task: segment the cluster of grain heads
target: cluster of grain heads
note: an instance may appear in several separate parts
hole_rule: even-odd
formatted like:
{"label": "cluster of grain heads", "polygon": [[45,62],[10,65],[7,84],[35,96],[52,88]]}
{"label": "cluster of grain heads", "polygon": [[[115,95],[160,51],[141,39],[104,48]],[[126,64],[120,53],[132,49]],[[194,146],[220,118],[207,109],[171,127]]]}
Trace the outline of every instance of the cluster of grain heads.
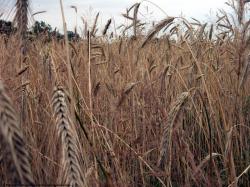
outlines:
{"label": "cluster of grain heads", "polygon": [[77,148],[77,140],[78,142],[77,134],[75,128],[70,119],[70,118],[64,91],[62,87],[56,87],[54,91],[52,102],[55,116],[56,120],[56,124],[60,138],[61,138],[62,152],[61,164],[63,165],[63,170],[60,175],[59,180],[63,180],[60,182],[66,182],[66,184],[68,184],[73,187],[80,187],[84,186],[84,181],[81,172]]}
{"label": "cluster of grain heads", "polygon": [[[143,16],[142,2],[129,7],[123,16],[127,19],[128,24],[116,29],[114,19],[109,19],[101,31],[98,22],[99,14],[95,14],[91,24],[85,19],[85,38],[70,42],[66,33],[67,29],[64,14],[63,19],[65,34],[65,41],[52,40],[45,43],[40,36],[31,41],[23,39],[18,35],[10,36],[7,42],[5,37],[0,36],[0,57],[1,77],[10,91],[17,90],[11,93],[16,109],[22,114],[21,126],[30,141],[28,146],[32,159],[31,166],[35,181],[42,184],[55,183],[74,186],[159,186],[225,186],[229,185],[248,186],[250,177],[249,137],[250,111],[249,80],[250,60],[249,55],[250,37],[249,33],[250,21],[246,18],[248,5],[242,3],[250,1],[234,1],[239,14],[239,21],[237,16],[221,12],[216,23],[204,23],[194,18],[191,23],[184,18],[167,18],[150,26]],[[16,152],[21,150],[20,146],[23,142],[14,145],[16,132],[12,133],[13,142],[8,139],[5,123],[12,125],[14,112],[8,108],[2,111],[4,101],[1,101],[0,156],[0,185],[10,181],[13,175],[18,184],[31,182],[20,181],[25,177],[19,176],[27,171],[18,163],[20,156],[11,156]],[[53,108],[50,95],[52,82],[60,82],[66,80],[68,93],[60,87],[54,91]],[[27,10],[29,0],[19,0],[17,18],[22,18]],[[14,51],[20,50],[19,41],[27,44],[28,53],[12,55]],[[21,109],[21,88],[27,87]],[[25,30],[25,19],[19,23],[21,30]],[[22,67],[13,67],[13,63],[21,61]],[[196,90],[194,95],[190,97],[192,87]],[[79,126],[81,131],[76,131],[74,124]],[[112,30],[115,38],[109,40]],[[77,9],[74,5],[72,7],[77,15]],[[196,94],[199,89],[201,98]],[[15,175],[10,174],[4,171],[11,171]],[[190,90],[183,94],[181,90]],[[4,168],[10,164],[10,170]],[[5,158],[4,153],[11,155]],[[43,64],[39,63],[43,56]]]}
{"label": "cluster of grain heads", "polygon": [[24,138],[21,130],[19,122],[16,116],[16,113],[12,105],[10,98],[6,95],[5,91],[1,82],[0,83],[0,134],[2,147],[5,149],[4,161],[9,165],[7,166],[10,170],[12,178],[10,179],[13,184],[18,185],[23,185],[34,186],[34,182],[31,170],[30,157],[29,153],[26,149]]}
{"label": "cluster of grain heads", "polygon": [[[121,15],[127,19],[129,20],[127,21],[132,21],[132,23],[127,26],[123,25],[117,28],[119,28],[123,26],[125,27],[123,31],[122,30],[123,34],[124,35],[127,30],[131,28],[133,28],[134,37],[133,37],[135,40],[140,33],[138,32],[140,31],[144,28],[141,26],[143,26],[147,23],[140,22],[142,21],[138,19],[138,14],[141,3],[137,3],[133,4],[129,9],[128,8],[125,14],[123,14]],[[130,13],[133,9],[133,15],[130,15]]]}

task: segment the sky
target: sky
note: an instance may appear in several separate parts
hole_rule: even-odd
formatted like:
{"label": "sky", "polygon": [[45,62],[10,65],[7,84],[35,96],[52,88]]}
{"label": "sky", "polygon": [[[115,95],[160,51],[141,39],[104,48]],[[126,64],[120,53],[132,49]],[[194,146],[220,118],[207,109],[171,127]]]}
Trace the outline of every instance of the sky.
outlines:
{"label": "sky", "polygon": [[[166,14],[169,16],[178,16],[182,15],[188,18],[193,17],[199,20],[209,21],[213,16],[217,10],[221,8],[226,7],[225,2],[228,0],[151,0],[155,5],[147,1],[143,1],[140,7],[139,12],[139,17],[145,20],[160,20],[166,18]],[[82,19],[87,20],[90,25],[93,21],[97,12],[100,12],[99,20],[98,24],[105,25],[106,21],[110,18],[114,18],[116,27],[120,25],[118,24],[123,24],[125,20],[120,14],[125,13],[126,9],[135,3],[142,1],[128,0],[63,0],[64,9],[66,18],[67,25],[69,30],[73,30],[77,23],[79,27],[83,27],[82,23]],[[43,20],[50,24],[52,27],[56,27],[60,30],[62,30],[62,21],[60,7],[60,0],[33,0],[31,6],[33,13],[40,11],[46,11],[46,13],[35,15],[34,19],[39,21]],[[78,11],[77,16],[74,11],[75,10],[69,7],[73,5],[77,7]]]}

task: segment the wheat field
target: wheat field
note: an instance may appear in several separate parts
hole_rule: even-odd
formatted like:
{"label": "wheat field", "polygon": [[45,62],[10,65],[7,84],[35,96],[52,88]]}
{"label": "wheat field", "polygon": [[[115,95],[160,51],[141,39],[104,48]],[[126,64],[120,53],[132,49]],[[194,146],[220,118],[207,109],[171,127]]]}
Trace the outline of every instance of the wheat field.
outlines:
{"label": "wheat field", "polygon": [[[94,21],[94,25],[83,24],[85,31],[80,38],[71,41],[67,35],[60,39],[49,35],[45,32],[33,37],[28,34],[28,0],[17,0],[15,20],[18,29],[10,34],[0,33],[0,180],[0,186],[98,186],[102,187],[165,186],[169,187],[214,186],[223,187],[250,186],[250,30],[248,16],[248,1],[239,0],[228,3],[234,12],[232,16],[223,11],[218,12],[218,18],[214,24],[202,23],[198,20],[189,21],[180,17],[168,17],[147,29],[138,17],[140,2],[129,7],[124,15],[132,24],[124,28],[120,35],[113,35],[110,18],[104,28],[97,25],[98,15]],[[97,29],[102,30],[98,35]]]}

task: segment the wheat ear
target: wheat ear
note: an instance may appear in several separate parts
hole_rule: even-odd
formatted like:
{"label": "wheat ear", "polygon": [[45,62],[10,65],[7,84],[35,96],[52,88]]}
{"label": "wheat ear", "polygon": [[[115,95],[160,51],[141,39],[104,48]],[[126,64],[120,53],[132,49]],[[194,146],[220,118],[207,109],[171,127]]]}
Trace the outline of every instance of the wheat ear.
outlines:
{"label": "wheat ear", "polygon": [[17,0],[16,3],[16,11],[15,18],[14,18],[16,23],[17,23],[18,28],[22,38],[23,40],[25,37],[28,26],[28,18],[29,4],[29,0]]}
{"label": "wheat ear", "polygon": [[189,93],[187,92],[183,92],[177,99],[175,103],[173,105],[168,115],[167,123],[165,127],[164,126],[164,130],[161,142],[160,149],[160,155],[158,161],[158,167],[163,170],[167,161],[171,160],[171,155],[170,155],[168,159],[168,154],[171,154],[171,150],[172,145],[171,140],[172,142],[172,134],[175,122],[182,107],[186,101],[189,95]]}
{"label": "wheat ear", "polygon": [[105,36],[111,24],[112,20],[110,19],[109,19],[106,24],[104,29],[102,33],[103,35],[104,36]]}
{"label": "wheat ear", "polygon": [[14,173],[13,178],[16,185],[25,185],[34,186],[34,182],[31,170],[30,162],[29,161],[30,157],[28,152],[25,147],[25,143],[22,132],[21,133],[19,122],[16,116],[16,113],[12,106],[12,103],[10,99],[6,94],[2,84],[0,82],[0,131],[2,139],[1,143],[4,143],[5,149],[9,154],[8,158],[7,158],[11,165],[12,172]]}
{"label": "wheat ear", "polygon": [[166,26],[170,25],[174,20],[176,18],[172,17],[169,17],[165,19],[158,23],[149,33],[146,37],[141,46],[142,49],[157,33]]}
{"label": "wheat ear", "polygon": [[76,140],[77,135],[69,117],[69,112],[66,101],[64,91],[62,87],[57,87],[54,92],[52,101],[53,105],[53,107],[56,119],[56,124],[58,131],[59,135],[61,139],[63,155],[61,162],[63,166],[64,170],[65,171],[61,171],[65,174],[66,179],[66,183],[73,187],[80,187],[84,186],[83,183],[83,179],[81,174],[80,165],[78,159],[76,143],[77,143],[77,138]]}

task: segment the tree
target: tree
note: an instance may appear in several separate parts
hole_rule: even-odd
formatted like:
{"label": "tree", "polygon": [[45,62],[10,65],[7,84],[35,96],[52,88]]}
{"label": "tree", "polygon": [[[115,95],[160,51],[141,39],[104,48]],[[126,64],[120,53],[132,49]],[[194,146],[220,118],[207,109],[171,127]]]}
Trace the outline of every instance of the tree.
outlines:
{"label": "tree", "polygon": [[1,20],[0,21],[0,34],[5,34],[9,36],[15,29],[14,28],[12,22]]}
{"label": "tree", "polygon": [[31,32],[35,34],[36,35],[38,35],[42,33],[48,33],[48,34],[52,33],[52,27],[48,24],[47,24],[43,21],[37,22],[39,21],[36,21],[32,28]]}

